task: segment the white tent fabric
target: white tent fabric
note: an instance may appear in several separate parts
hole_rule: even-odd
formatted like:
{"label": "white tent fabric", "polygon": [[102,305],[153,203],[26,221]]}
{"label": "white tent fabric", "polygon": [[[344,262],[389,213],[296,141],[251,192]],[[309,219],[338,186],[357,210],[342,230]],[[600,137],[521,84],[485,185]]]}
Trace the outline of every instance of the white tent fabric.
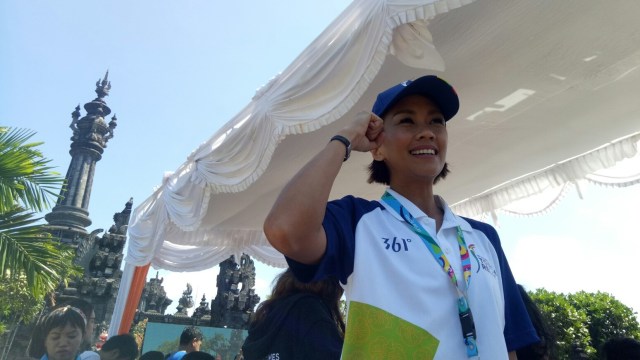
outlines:
{"label": "white tent fabric", "polygon": [[[608,175],[606,169],[614,168],[616,164],[624,160],[633,159],[640,165],[640,156],[637,156],[640,143],[640,132],[606,145],[582,155],[554,164],[549,167],[507,182],[451,206],[456,213],[471,217],[482,217],[490,212],[495,216],[494,210],[500,210],[514,214],[525,215],[544,213],[561,199],[571,183],[576,185],[578,181],[585,179],[600,185],[621,186],[628,186],[640,183],[640,166],[628,169],[624,175]],[[533,205],[523,208],[521,202],[519,211],[511,208],[519,208],[515,203],[526,199],[530,205],[536,200],[539,205],[541,199],[530,199],[540,194],[549,197],[549,193],[556,193],[546,201],[542,200],[542,208],[537,208]]]}
{"label": "white tent fabric", "polygon": [[[285,266],[284,258],[269,245],[262,232],[262,221],[283,185],[329,138],[360,110],[370,109],[377,93],[396,83],[432,72],[452,83],[461,98],[461,112],[448,124],[450,136],[448,158],[453,173],[435,188],[459,213],[474,216],[491,213],[523,198],[552,189],[560,189],[638,153],[640,122],[640,69],[640,21],[640,1],[624,0],[613,3],[597,0],[536,2],[525,0],[502,1],[492,0],[356,0],[288,67],[257,92],[251,102],[206,142],[198,147],[180,168],[165,178],[161,186],[132,212],[125,268],[111,328],[117,330],[133,268],[150,263],[155,267],[176,271],[194,271],[212,267],[232,255],[244,252],[271,266]],[[355,153],[344,165],[332,193],[333,199],[351,193],[367,198],[378,198],[383,187],[366,183],[369,154]],[[636,180],[622,180],[628,185]]]}
{"label": "white tent fabric", "polygon": [[[211,267],[234,254],[246,253],[270,265],[284,267],[283,257],[266,242],[261,229],[264,209],[241,216],[254,216],[256,220],[244,226],[229,226],[224,222],[236,222],[232,218],[239,209],[256,202],[255,198],[248,202],[234,201],[234,194],[247,190],[266,170],[278,144],[288,135],[310,133],[339,119],[352,109],[378,73],[389,53],[405,64],[431,70],[443,70],[443,60],[433,46],[430,34],[426,27],[428,19],[469,2],[456,0],[442,1],[364,1],[355,2],[337,19],[283,72],[258,91],[250,103],[204,144],[194,151],[176,172],[166,177],[161,188],[135,210],[130,221],[128,253],[125,260],[128,264],[141,265],[151,262],[154,267],[178,271],[195,271]],[[221,207],[216,204],[223,199],[227,204]]]}

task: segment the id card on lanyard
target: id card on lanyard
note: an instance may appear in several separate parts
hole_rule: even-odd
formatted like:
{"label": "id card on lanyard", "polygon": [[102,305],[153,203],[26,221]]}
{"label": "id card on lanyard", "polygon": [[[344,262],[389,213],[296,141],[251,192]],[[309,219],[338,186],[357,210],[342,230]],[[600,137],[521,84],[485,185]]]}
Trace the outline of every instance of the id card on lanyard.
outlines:
{"label": "id card on lanyard", "polygon": [[[458,297],[457,303],[459,318],[462,330],[462,335],[469,358],[478,357],[478,350],[476,342],[476,332],[472,314],[464,291],[458,285],[457,278],[454,271],[445,255],[440,247],[437,243],[407,209],[401,205],[399,201],[387,191],[382,196],[381,200],[400,215],[411,227],[414,232],[420,237],[427,248],[449,278],[456,289]],[[457,226],[457,238],[459,247],[464,279],[463,285],[468,289],[472,275],[469,253],[461,228]]]}

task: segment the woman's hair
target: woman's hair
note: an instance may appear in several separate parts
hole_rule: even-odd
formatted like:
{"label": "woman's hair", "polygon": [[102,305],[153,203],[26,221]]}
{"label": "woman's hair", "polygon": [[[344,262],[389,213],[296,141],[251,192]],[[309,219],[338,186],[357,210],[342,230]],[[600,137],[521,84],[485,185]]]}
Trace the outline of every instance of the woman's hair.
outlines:
{"label": "woman's hair", "polygon": [[277,301],[291,295],[302,293],[307,293],[314,294],[320,297],[329,308],[332,316],[340,332],[341,336],[344,336],[345,325],[340,308],[340,300],[344,292],[337,279],[331,277],[315,282],[304,283],[298,280],[289,268],[274,279],[275,285],[269,298],[259,305],[254,315],[253,322],[258,323],[262,322]]}
{"label": "woman's hair", "polygon": [[87,319],[89,318],[94,311],[93,305],[87,301],[79,298],[71,298],[73,299],[66,300],[58,304],[56,308],[60,307],[69,306],[77,308],[83,312]]}
{"label": "woman's hair", "polygon": [[65,326],[68,324],[79,329],[81,333],[80,337],[84,334],[85,326],[85,318],[79,309],[69,306],[59,308],[55,309],[41,319],[37,324],[34,330],[28,350],[29,356],[37,358],[41,357],[46,353],[45,342],[46,338],[50,331],[56,328]]}
{"label": "woman's hair", "polygon": [[[373,160],[368,167],[369,173],[368,183],[378,183],[386,185],[390,185],[391,179],[391,175],[388,166],[382,161],[377,160]],[[434,184],[440,180],[445,178],[450,172],[448,165],[446,161],[444,167],[434,180]]]}
{"label": "woman's hair", "polygon": [[85,327],[85,332],[83,332],[83,341],[81,346],[81,350],[89,350],[91,346],[92,338],[85,336],[90,329],[92,333],[95,329],[95,317],[94,308],[92,304],[87,301],[83,299],[77,298],[70,298],[56,304],[55,308],[70,306],[81,311],[84,315],[86,322]]}
{"label": "woman's hair", "polygon": [[522,285],[518,284],[518,288],[524,304],[533,325],[540,340],[540,342],[526,346],[516,350],[518,360],[554,359],[556,354],[555,347],[555,336],[545,317],[532,299]]}

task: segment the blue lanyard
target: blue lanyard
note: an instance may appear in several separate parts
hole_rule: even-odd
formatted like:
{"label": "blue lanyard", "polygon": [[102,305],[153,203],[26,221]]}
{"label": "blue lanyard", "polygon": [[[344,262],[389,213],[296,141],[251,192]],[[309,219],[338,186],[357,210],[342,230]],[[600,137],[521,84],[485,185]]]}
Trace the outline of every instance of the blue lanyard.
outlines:
{"label": "blue lanyard", "polygon": [[[464,293],[459,287],[455,273],[448,260],[440,247],[437,243],[405,207],[404,208],[396,198],[388,192],[385,192],[381,199],[395,211],[411,226],[413,231],[419,236],[436,261],[442,266],[443,271],[447,274],[457,291],[458,295],[457,301],[459,317],[462,329],[462,333],[468,357],[478,356],[478,351],[476,341],[476,332],[472,314],[466,297]],[[464,284],[468,290],[471,279],[471,266],[468,249],[459,225],[457,228],[457,237],[463,271]]]}

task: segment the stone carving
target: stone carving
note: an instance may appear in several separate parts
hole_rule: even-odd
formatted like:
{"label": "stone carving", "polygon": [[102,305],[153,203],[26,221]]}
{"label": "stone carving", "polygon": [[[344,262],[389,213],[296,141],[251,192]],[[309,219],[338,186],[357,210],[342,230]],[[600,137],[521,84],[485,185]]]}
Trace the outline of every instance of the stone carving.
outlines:
{"label": "stone carving", "polygon": [[69,127],[74,132],[72,133],[76,133],[78,130],[77,125],[78,119],[79,121],[81,115],[80,110],[80,105],[77,105],[75,109],[72,113],[72,121]]}
{"label": "stone carving", "polygon": [[179,304],[177,307],[178,312],[174,315],[179,316],[188,316],[188,309],[194,306],[194,302],[192,296],[192,287],[188,282],[186,286],[187,287],[182,296],[179,300]]}
{"label": "stone carving", "polygon": [[217,294],[212,304],[211,313],[211,326],[218,327],[228,327],[238,329],[248,329],[250,318],[254,308],[260,301],[259,297],[255,292],[255,267],[252,259],[248,255],[243,254],[240,260],[240,264],[235,263],[234,255],[220,264],[220,272],[217,278]]}
{"label": "stone carving", "polygon": [[[80,278],[71,280],[68,285],[60,289],[57,296],[64,297],[76,296],[88,301],[94,305],[96,316],[96,323],[102,323],[109,324],[118,291],[122,274],[120,267],[122,263],[124,246],[126,239],[125,233],[111,232],[105,233],[102,237],[97,236],[100,229],[79,238],[78,250],[76,262],[84,268],[84,275]],[[115,225],[127,224],[131,212],[132,200],[125,204],[124,210],[114,215]],[[78,258],[81,254],[88,261],[82,260]]]}
{"label": "stone carving", "polygon": [[99,79],[96,83],[96,89],[95,91],[98,96],[97,99],[102,99],[108,95],[111,88],[110,80],[109,82],[108,79],[108,75],[109,73],[107,69],[104,79]]}
{"label": "stone carving", "polygon": [[194,311],[194,312],[192,316],[194,318],[201,318],[205,316],[210,316],[210,314],[211,310],[210,310],[208,302],[207,302],[205,294],[203,294],[200,304]]}
{"label": "stone carving", "polygon": [[160,314],[164,314],[167,308],[173,301],[167,298],[167,294],[162,285],[163,281],[163,278],[158,278],[159,273],[156,273],[156,277],[151,279],[147,282],[143,291],[139,308],[143,312]]}

